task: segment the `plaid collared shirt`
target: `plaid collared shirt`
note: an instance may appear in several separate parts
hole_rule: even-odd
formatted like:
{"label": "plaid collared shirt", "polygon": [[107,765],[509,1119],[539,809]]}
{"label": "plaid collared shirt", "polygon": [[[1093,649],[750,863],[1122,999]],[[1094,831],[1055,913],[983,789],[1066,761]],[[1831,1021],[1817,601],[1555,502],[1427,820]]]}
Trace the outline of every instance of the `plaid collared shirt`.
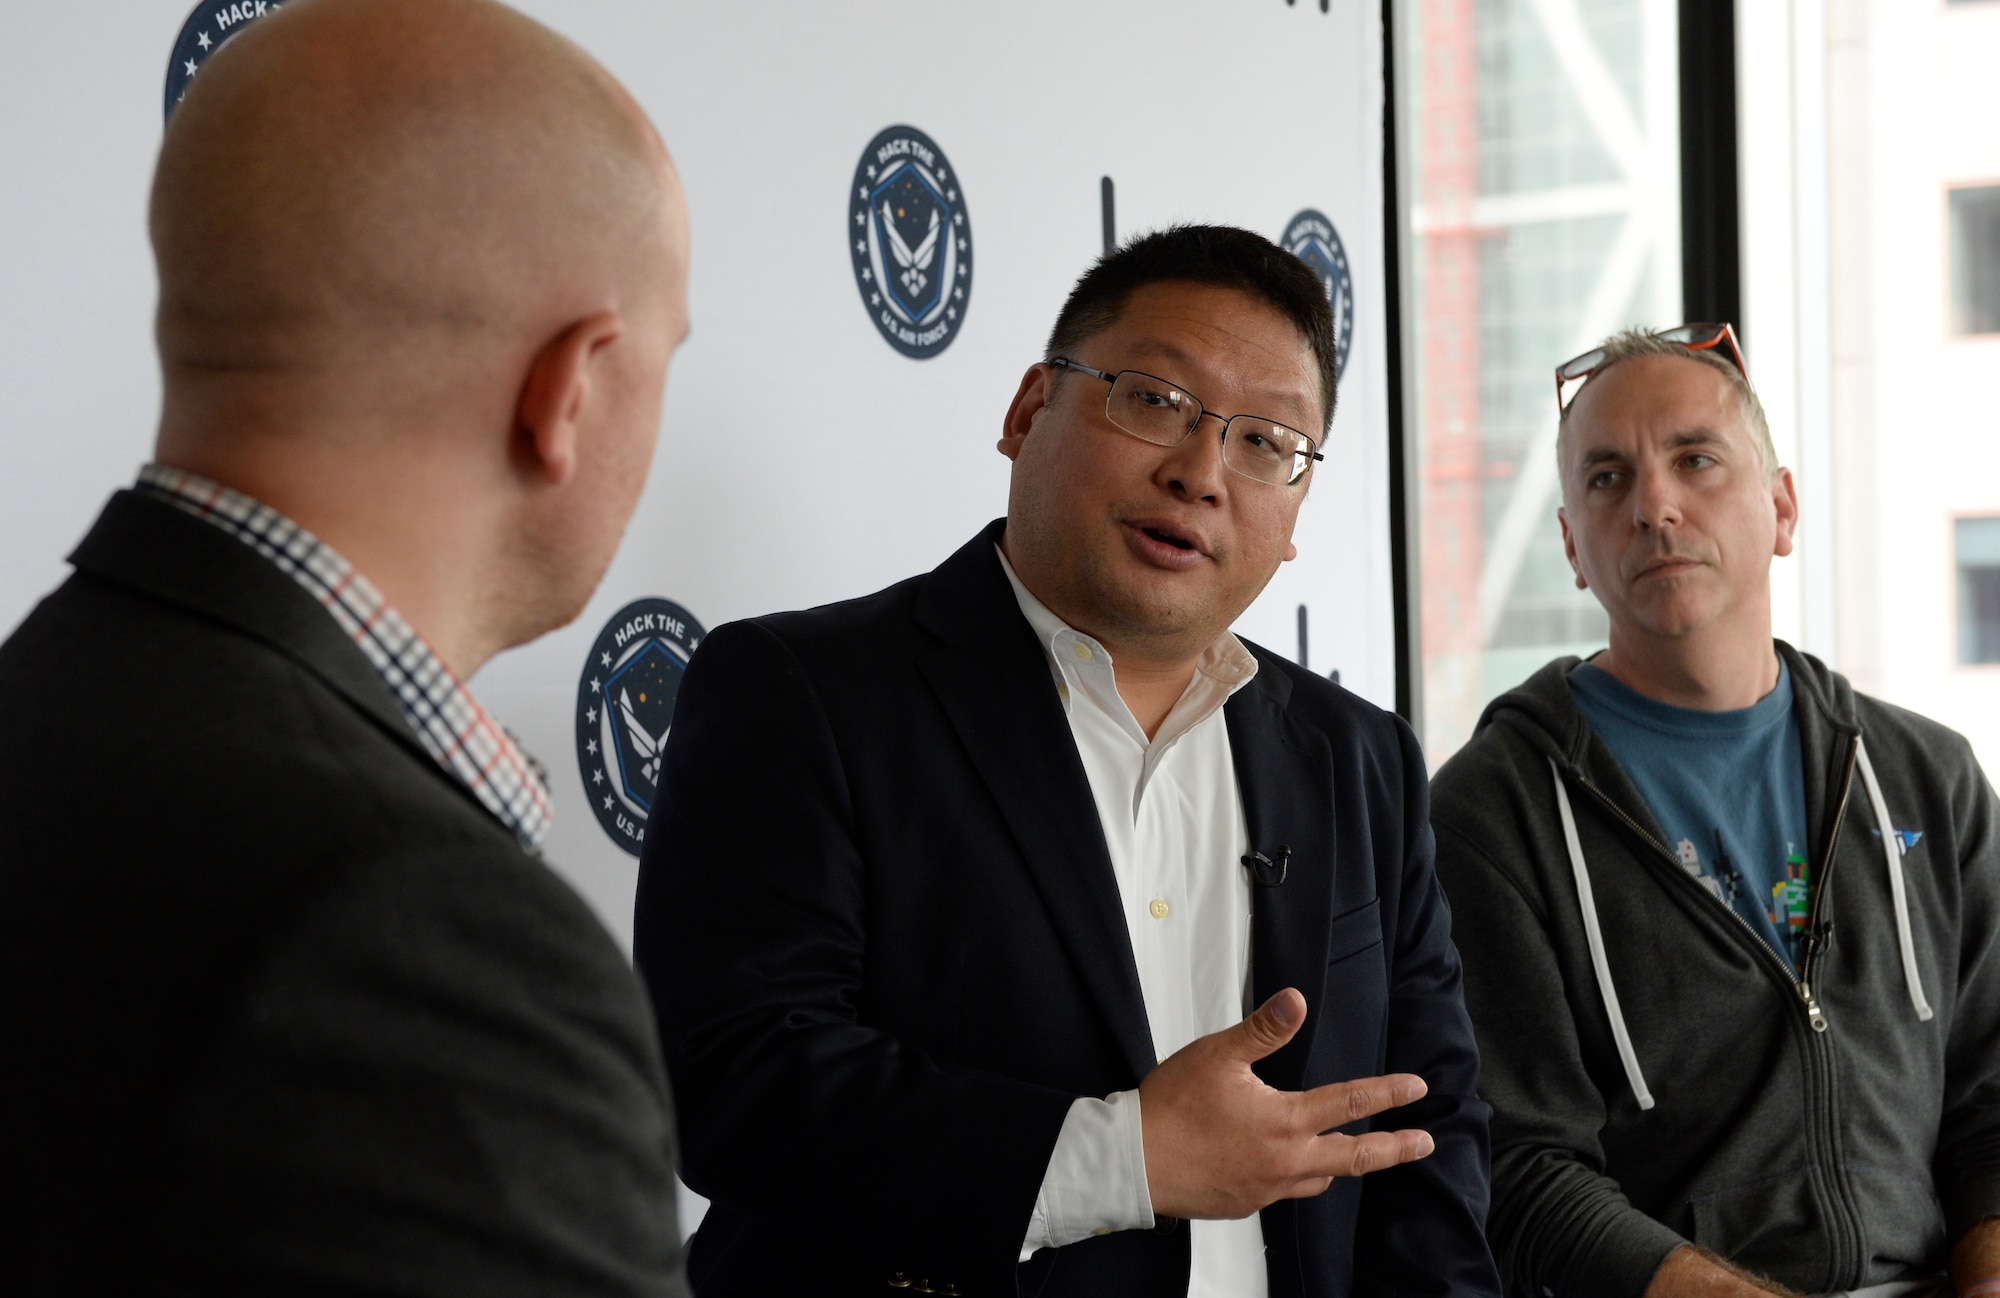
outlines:
{"label": "plaid collared shirt", "polygon": [[141,468],[137,485],[238,538],[287,574],[319,602],[361,650],[399,705],[422,746],[533,852],[538,852],[552,824],[551,798],[544,771],[480,705],[408,623],[346,559],[289,518],[243,494],[187,472],[155,463]]}

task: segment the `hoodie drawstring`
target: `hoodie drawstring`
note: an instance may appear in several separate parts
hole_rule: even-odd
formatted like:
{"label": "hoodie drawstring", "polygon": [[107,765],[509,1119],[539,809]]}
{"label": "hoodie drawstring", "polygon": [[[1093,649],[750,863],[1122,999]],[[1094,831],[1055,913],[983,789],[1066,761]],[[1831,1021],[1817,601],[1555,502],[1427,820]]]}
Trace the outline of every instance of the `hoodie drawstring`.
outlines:
{"label": "hoodie drawstring", "polygon": [[1637,1104],[1641,1110],[1650,1110],[1655,1104],[1644,1079],[1620,1005],[1607,960],[1593,892],[1579,840],[1573,813],[1560,770],[1553,759],[1549,759],[1565,841],[1572,866],[1593,969],[1606,1009],[1615,1044]]}
{"label": "hoodie drawstring", "polygon": [[[1639,1109],[1648,1111],[1655,1105],[1637,1060],[1608,965],[1596,905],[1561,769],[1551,757],[1549,761],[1564,837],[1574,877],[1590,955],[1616,1047]],[[1880,787],[1863,743],[1857,740],[1857,762],[1881,838],[1891,891],[1904,976],[1914,1010],[1920,1021],[1930,1021],[1935,1015],[1923,992],[1916,958],[1900,849]]]}
{"label": "hoodie drawstring", "polygon": [[1858,763],[1881,841],[1891,890],[1902,964],[1910,999],[1920,1021],[1933,1019],[1934,1013],[1923,992],[1915,954],[1903,868],[1901,862],[1901,845],[1892,826],[1887,808],[1864,744],[1857,738],[1856,747]]}

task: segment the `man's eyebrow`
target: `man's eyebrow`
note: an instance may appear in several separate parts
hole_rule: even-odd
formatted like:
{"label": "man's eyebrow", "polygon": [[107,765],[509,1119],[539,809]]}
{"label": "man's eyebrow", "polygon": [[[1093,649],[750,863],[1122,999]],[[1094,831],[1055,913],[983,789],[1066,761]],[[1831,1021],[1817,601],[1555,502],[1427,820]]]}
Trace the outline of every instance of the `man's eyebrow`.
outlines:
{"label": "man's eyebrow", "polygon": [[[1667,449],[1676,451],[1696,447],[1706,448],[1729,447],[1729,438],[1716,430],[1700,427],[1681,430],[1668,436],[1665,443]],[[1579,452],[1573,469],[1580,472],[1605,464],[1621,465],[1630,463],[1630,458],[1623,451],[1607,447],[1601,447]]]}
{"label": "man's eyebrow", "polygon": [[[1134,353],[1149,356],[1156,356],[1176,366],[1193,367],[1197,362],[1184,350],[1169,340],[1142,337],[1130,345]],[[1267,394],[1270,401],[1280,404],[1287,404],[1301,397],[1300,393],[1271,391]],[[1310,432],[1312,398],[1304,397],[1305,408],[1291,418],[1305,418],[1299,426]],[[1262,418],[1277,417],[1258,410],[1228,412],[1232,414],[1249,414]],[[1179,384],[1184,381],[1171,375],[1162,374],[1153,376]],[[1260,395],[1255,400],[1264,400],[1266,396]],[[1201,398],[1206,408],[1207,399]]]}
{"label": "man's eyebrow", "polygon": [[1193,365],[1193,360],[1183,349],[1166,340],[1142,337],[1131,345],[1135,352],[1158,357],[1171,363],[1182,365]]}

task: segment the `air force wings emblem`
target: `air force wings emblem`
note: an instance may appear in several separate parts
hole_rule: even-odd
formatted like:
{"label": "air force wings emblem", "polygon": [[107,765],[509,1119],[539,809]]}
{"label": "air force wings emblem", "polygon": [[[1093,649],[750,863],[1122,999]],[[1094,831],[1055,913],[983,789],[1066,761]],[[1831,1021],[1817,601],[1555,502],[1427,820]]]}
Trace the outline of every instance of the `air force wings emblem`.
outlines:
{"label": "air force wings emblem", "polygon": [[1353,281],[1344,247],[1332,222],[1316,209],[1307,209],[1298,213],[1286,227],[1281,244],[1304,262],[1322,280],[1334,318],[1336,343],[1336,379],[1343,377],[1348,361],[1354,326]]}
{"label": "air force wings emblem", "polygon": [[577,755],[586,798],[604,831],[622,848],[636,857],[642,849],[646,824],[657,796],[664,748],[671,726],[679,684],[689,659],[706,632],[682,606],[651,597],[628,604],[607,623],[593,645],[577,689]]}
{"label": "air force wings emblem", "polygon": [[943,153],[927,135],[909,126],[893,126],[879,133],[864,151],[854,175],[849,212],[850,257],[863,304],[883,338],[900,353],[921,360],[938,354],[948,346],[963,323],[972,287],[972,232],[959,179]]}
{"label": "air force wings emblem", "polygon": [[283,0],[204,0],[188,16],[176,41],[166,79],[164,113],[169,120],[206,59],[247,25],[281,8]]}

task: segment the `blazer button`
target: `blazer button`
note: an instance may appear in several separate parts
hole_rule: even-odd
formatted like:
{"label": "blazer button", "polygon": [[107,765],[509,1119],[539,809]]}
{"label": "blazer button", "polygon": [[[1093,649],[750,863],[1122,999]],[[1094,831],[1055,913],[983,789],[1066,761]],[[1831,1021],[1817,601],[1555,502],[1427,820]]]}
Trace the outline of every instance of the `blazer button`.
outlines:
{"label": "blazer button", "polygon": [[913,1281],[903,1273],[899,1271],[890,1273],[886,1282],[890,1288],[905,1289],[912,1287]]}

